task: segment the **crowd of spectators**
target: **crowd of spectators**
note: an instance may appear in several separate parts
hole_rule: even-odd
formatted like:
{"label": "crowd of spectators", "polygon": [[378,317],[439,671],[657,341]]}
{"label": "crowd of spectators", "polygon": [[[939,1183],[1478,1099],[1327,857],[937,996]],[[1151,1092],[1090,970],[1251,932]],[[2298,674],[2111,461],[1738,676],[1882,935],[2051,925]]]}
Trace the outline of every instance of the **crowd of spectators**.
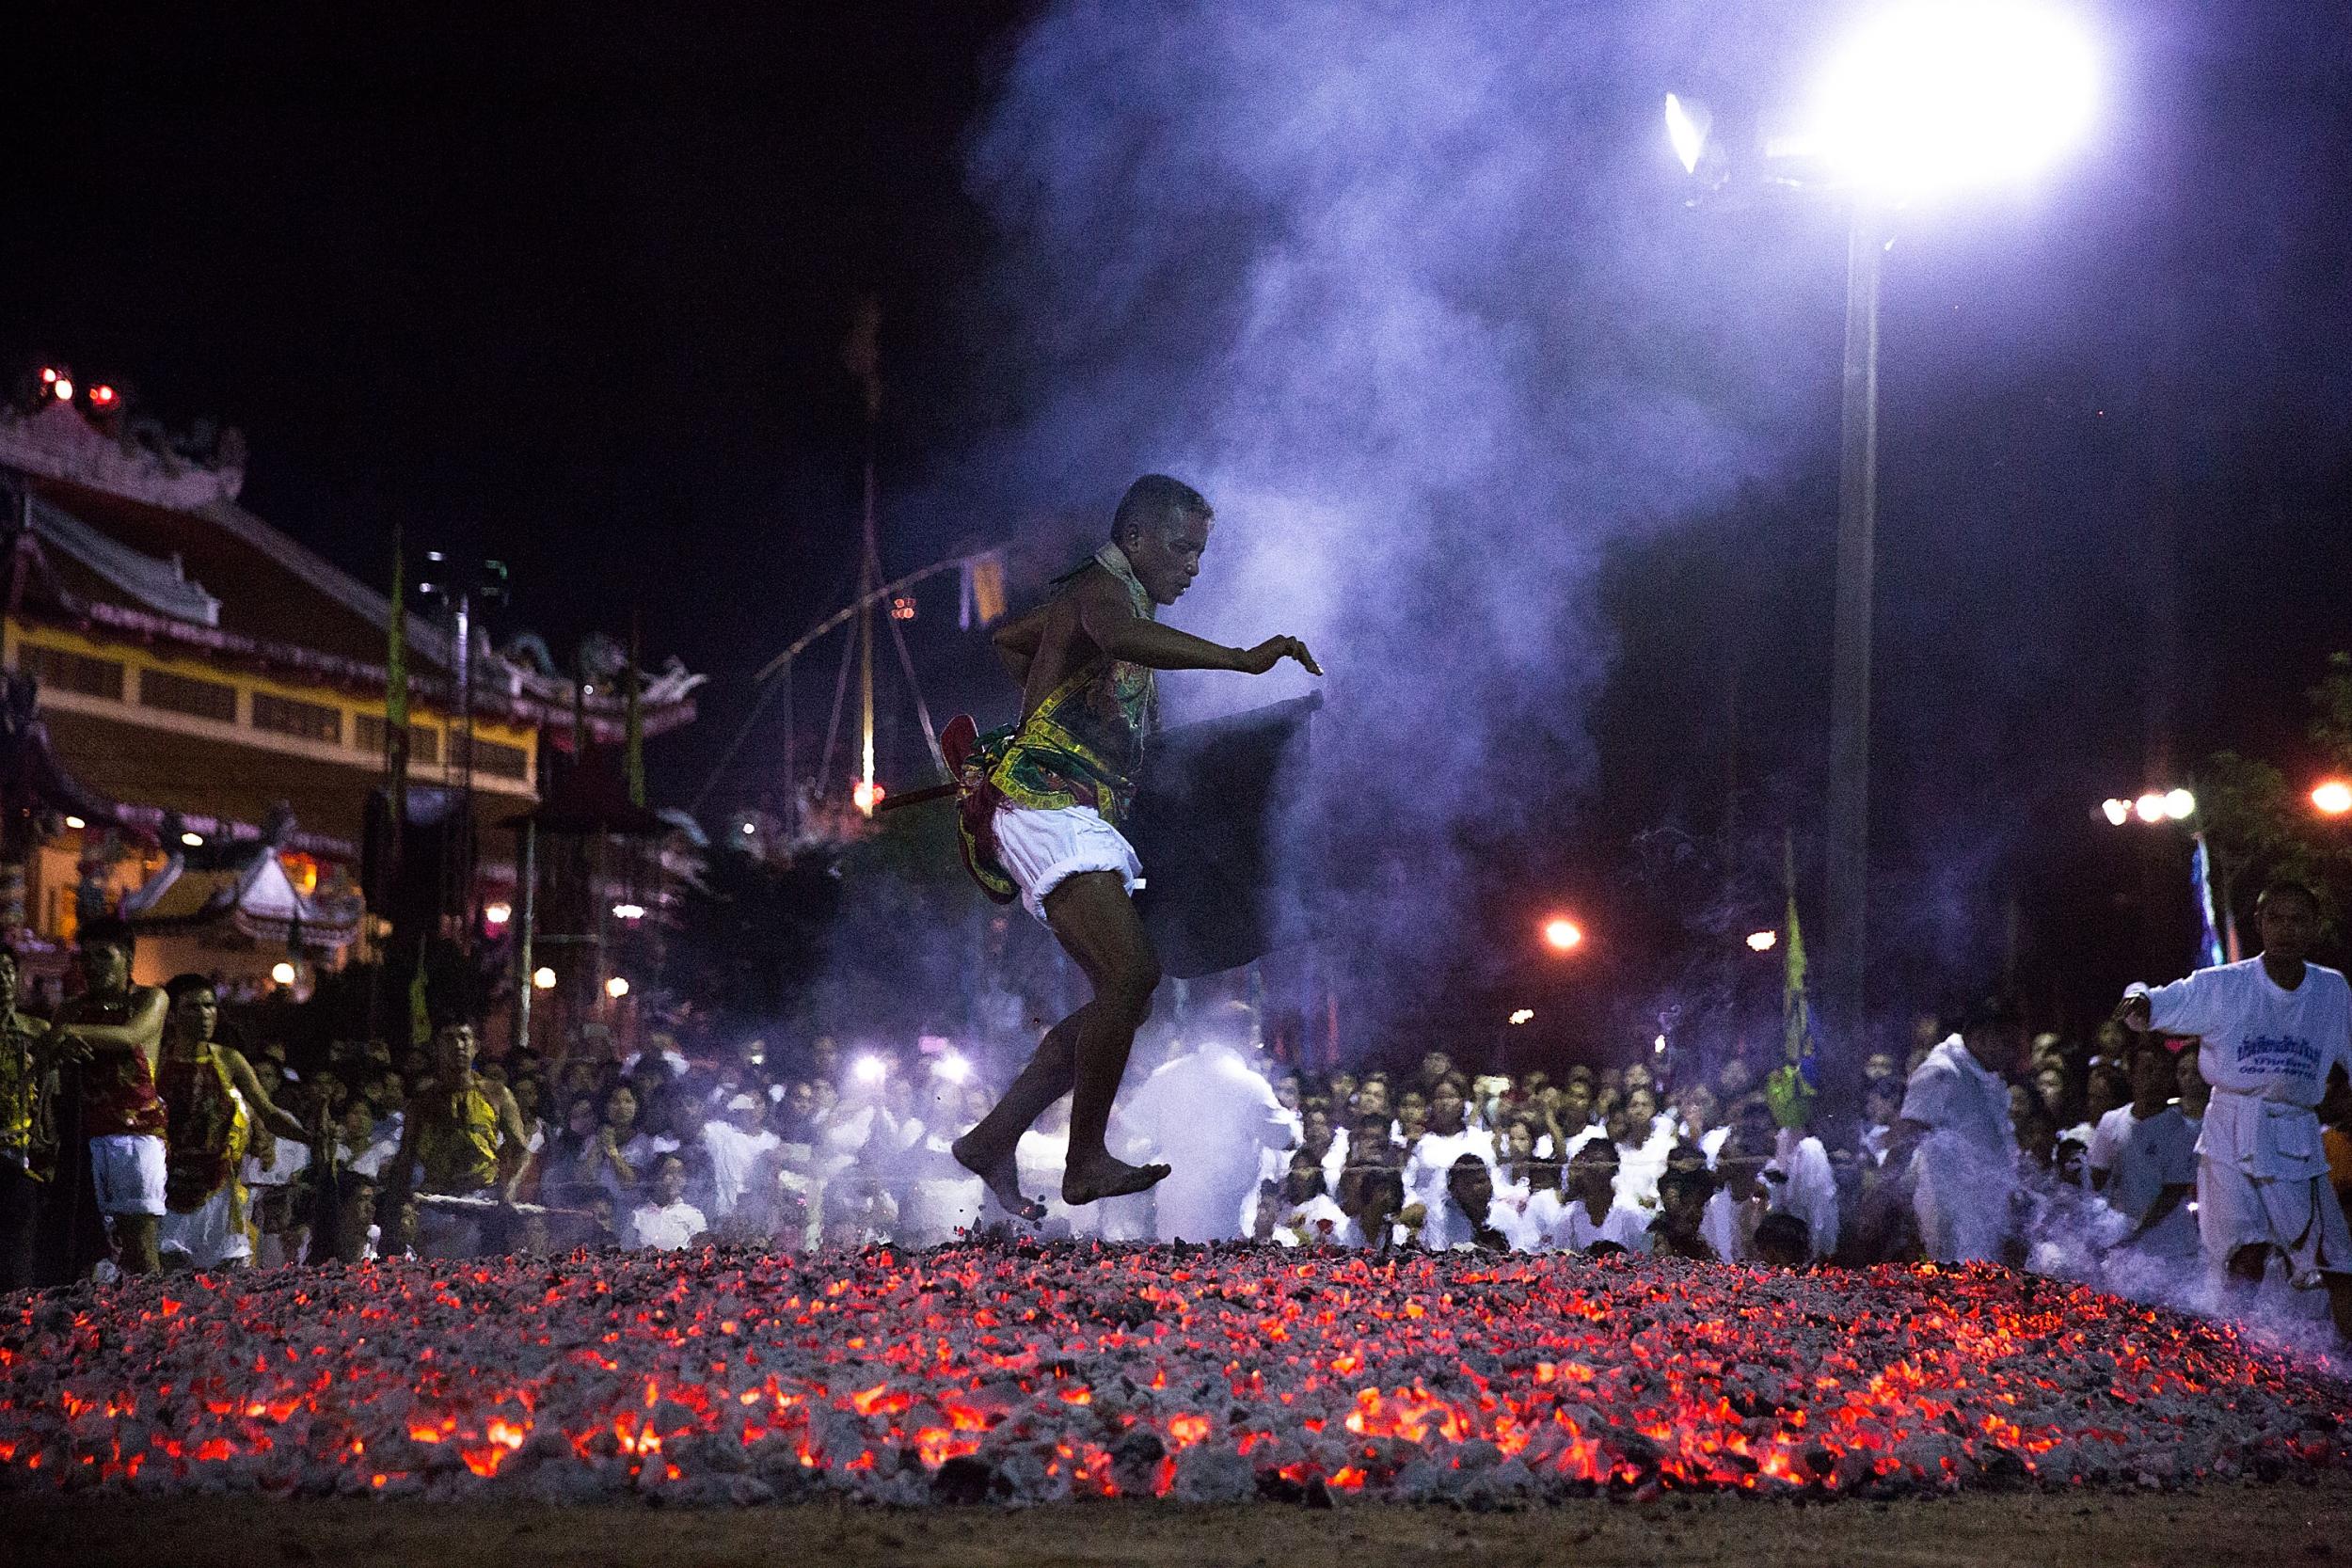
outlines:
{"label": "crowd of spectators", "polygon": [[[1244,1022],[1146,1036],[1112,1128],[1114,1147],[1175,1166],[1154,1192],[1073,1209],[1057,1202],[1067,1109],[1049,1114],[1018,1149],[1024,1192],[1047,1200],[1046,1235],[1341,1247],[1648,1253],[1786,1267],[1984,1259],[2155,1297],[2185,1295],[2198,1273],[2194,1150],[2207,1093],[2193,1049],[2106,1026],[2089,1041],[2023,1037],[1993,1008],[1953,1032],[1921,1019],[1905,1055],[1879,1051],[1863,1062],[1859,1115],[1830,1122],[1792,1083],[1769,1084],[1778,1049],[1501,1074],[1467,1071],[1440,1050],[1388,1065],[1303,1073],[1251,1048]],[[246,1125],[236,1174],[249,1244],[237,1256],[163,1255],[165,1266],[702,1244],[934,1244],[1007,1218],[948,1148],[993,1103],[983,1066],[939,1038],[908,1048],[754,1041],[688,1053],[663,1034],[626,1055],[593,1037],[555,1058],[524,1052],[476,1063],[470,1031],[458,1025],[426,1044],[346,1043],[300,1067],[267,1041],[247,1046],[252,1096],[271,1109]],[[2352,1147],[2330,1132],[2341,1183]]]}

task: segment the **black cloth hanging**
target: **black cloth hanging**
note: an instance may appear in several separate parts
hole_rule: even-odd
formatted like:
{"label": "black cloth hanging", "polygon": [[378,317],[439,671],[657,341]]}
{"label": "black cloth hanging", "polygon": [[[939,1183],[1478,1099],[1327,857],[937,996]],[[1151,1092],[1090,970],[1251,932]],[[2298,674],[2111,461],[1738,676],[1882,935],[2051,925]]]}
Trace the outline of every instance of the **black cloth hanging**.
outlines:
{"label": "black cloth hanging", "polygon": [[1167,974],[1185,980],[1238,968],[1311,933],[1277,895],[1279,822],[1304,784],[1311,715],[1323,705],[1319,692],[1286,702],[1160,732],[1151,738],[1133,820],[1125,829],[1144,866],[1145,887],[1136,896],[1138,911]]}

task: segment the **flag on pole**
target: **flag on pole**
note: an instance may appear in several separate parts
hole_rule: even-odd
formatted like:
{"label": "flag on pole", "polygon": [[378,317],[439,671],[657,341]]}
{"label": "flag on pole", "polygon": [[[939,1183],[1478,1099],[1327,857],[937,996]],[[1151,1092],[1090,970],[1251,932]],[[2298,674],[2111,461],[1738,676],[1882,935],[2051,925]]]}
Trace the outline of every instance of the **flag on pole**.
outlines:
{"label": "flag on pole", "polygon": [[1806,986],[1806,964],[1796,898],[1792,835],[1784,835],[1784,878],[1786,889],[1786,928],[1784,940],[1784,1063],[1767,1078],[1766,1094],[1776,1120],[1784,1127],[1802,1127],[1808,1118],[1811,1103],[1818,1090],[1817,1038]]}
{"label": "flag on pole", "polygon": [[2218,967],[2224,963],[2224,944],[2217,927],[2212,884],[2209,848],[2202,832],[2193,837],[2193,883],[2201,923],[2200,956],[2202,967]]}

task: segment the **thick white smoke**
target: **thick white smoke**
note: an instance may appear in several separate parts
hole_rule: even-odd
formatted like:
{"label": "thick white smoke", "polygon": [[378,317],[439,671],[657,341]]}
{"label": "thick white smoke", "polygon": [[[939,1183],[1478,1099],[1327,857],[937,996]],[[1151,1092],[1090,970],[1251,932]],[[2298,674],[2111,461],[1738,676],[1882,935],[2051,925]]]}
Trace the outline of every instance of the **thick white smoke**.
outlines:
{"label": "thick white smoke", "polygon": [[[1720,30],[1717,8],[1254,4],[1055,7],[1020,39],[971,152],[974,189],[1001,226],[1005,258],[987,295],[1010,420],[975,451],[965,487],[1023,509],[1113,495],[1136,471],[1165,469],[1203,487],[1220,512],[1202,581],[1172,619],[1221,641],[1303,635],[1330,670],[1314,797],[1295,869],[1369,973],[1404,983],[1443,958],[1463,834],[1551,831],[1590,765],[1582,714],[1610,660],[1590,588],[1612,543],[1724,502],[1743,483],[1815,458],[1834,414],[1840,253],[1830,213],[1692,214],[1658,115],[1662,91],[1726,53],[1772,53]],[[1186,676],[1167,683],[1172,720],[1272,701],[1307,684],[1291,672],[1270,680]]]}

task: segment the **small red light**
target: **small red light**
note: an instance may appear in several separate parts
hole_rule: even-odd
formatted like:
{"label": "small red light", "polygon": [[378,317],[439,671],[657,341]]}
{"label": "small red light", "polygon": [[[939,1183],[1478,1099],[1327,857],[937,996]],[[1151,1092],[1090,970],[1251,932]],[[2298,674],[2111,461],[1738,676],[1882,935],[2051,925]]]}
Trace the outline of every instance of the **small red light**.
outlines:
{"label": "small red light", "polygon": [[118,395],[115,389],[109,385],[101,384],[91,388],[90,399],[93,404],[103,406],[114,404]]}

